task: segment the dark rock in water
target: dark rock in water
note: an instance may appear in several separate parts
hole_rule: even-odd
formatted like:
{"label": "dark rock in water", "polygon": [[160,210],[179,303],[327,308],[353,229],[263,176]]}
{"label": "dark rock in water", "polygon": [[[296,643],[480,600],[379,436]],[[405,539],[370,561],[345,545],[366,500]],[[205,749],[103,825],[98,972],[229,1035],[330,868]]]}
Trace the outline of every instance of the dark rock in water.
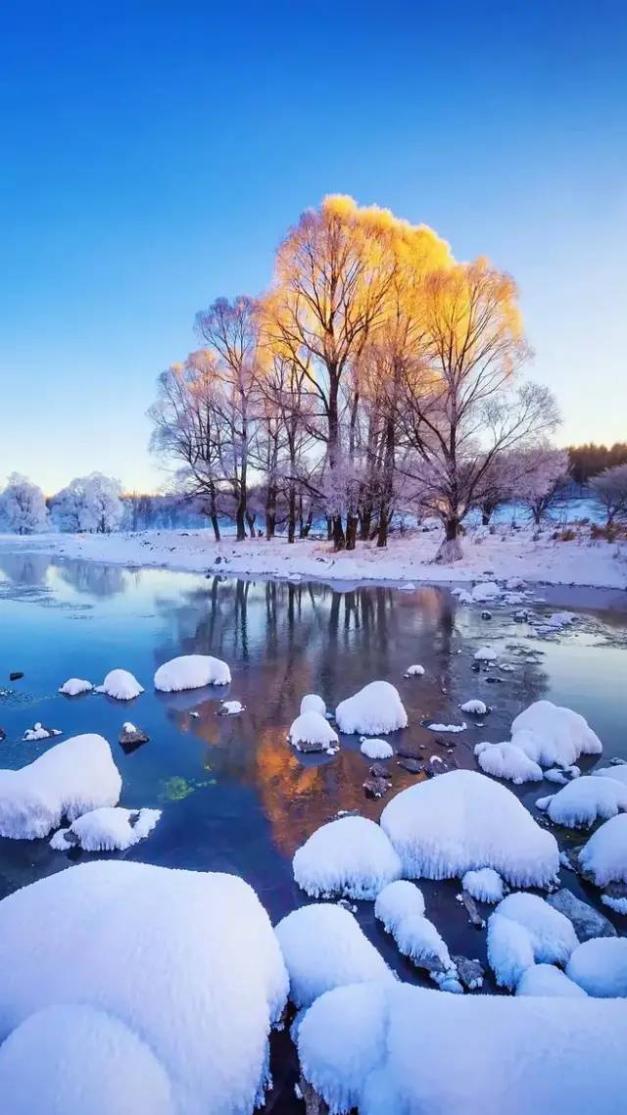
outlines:
{"label": "dark rock in water", "polygon": [[426,765],[426,772],[429,777],[433,777],[446,772],[449,770],[449,762],[447,762],[438,756],[431,756]]}
{"label": "dark rock in water", "polygon": [[384,779],[390,782],[392,781],[390,772],[381,762],[374,762],[369,769],[369,774],[374,778]]}
{"label": "dark rock in water", "polygon": [[457,969],[458,975],[461,982],[469,991],[477,990],[482,987],[485,974],[484,968],[478,959],[471,959],[464,956],[456,955],[451,958]]}
{"label": "dark rock in water", "polygon": [[618,757],[613,757],[609,759],[609,764],[614,766],[621,765],[625,765],[627,761],[625,759]]}
{"label": "dark rock in water", "polygon": [[492,614],[489,610],[485,609],[481,611],[481,618],[484,620],[491,620],[492,618]]}
{"label": "dark rock in water", "polygon": [[360,811],[356,809],[350,810],[340,809],[334,814],[330,817],[330,820],[337,820],[345,817],[354,816],[361,816]]}
{"label": "dark rock in water", "polygon": [[499,677],[492,676],[490,675],[485,678],[486,682],[491,683],[502,683],[503,679]]}
{"label": "dark rock in water", "polygon": [[[415,749],[410,749],[402,747],[398,747],[397,754],[398,758],[407,759],[411,759],[416,760],[420,758],[420,757]],[[417,745],[424,750],[424,745]]]}
{"label": "dark rock in water", "polygon": [[79,843],[79,838],[71,829],[67,829],[63,834],[63,839],[68,846],[77,846]]}
{"label": "dark rock in water", "polygon": [[385,795],[390,788],[390,783],[387,778],[371,778],[364,780],[363,786],[366,796],[374,799],[378,799]]}
{"label": "dark rock in water", "polygon": [[140,811],[134,811],[129,814],[128,820],[130,827],[135,827],[138,822],[140,818]]}
{"label": "dark rock in water", "polygon": [[459,897],[467,912],[471,923],[476,928],[481,929],[485,928],[485,921],[481,916],[474,898],[467,892],[464,889]]}
{"label": "dark rock in water", "polygon": [[9,675],[9,681],[15,681],[21,679],[25,676],[23,671],[12,671]]}
{"label": "dark rock in water", "polygon": [[520,623],[527,623],[529,618],[529,613],[525,610],[520,610],[515,612],[513,618],[515,622]]}
{"label": "dark rock in water", "polygon": [[141,729],[134,726],[124,724],[120,734],[119,741],[126,754],[130,754],[145,743],[149,741],[149,736]]}
{"label": "dark rock in water", "polygon": [[572,923],[579,941],[583,942],[592,938],[616,936],[617,932],[615,928],[607,918],[591,906],[578,898],[568,888],[562,888],[548,896],[546,902],[568,918]]}
{"label": "dark rock in water", "polygon": [[479,662],[473,662],[471,666],[472,671],[477,673],[480,672],[481,667]]}
{"label": "dark rock in water", "polygon": [[414,758],[409,757],[407,758],[403,758],[399,760],[397,765],[401,767],[410,773],[414,774],[425,773],[426,769],[424,762]]}
{"label": "dark rock in water", "polygon": [[4,729],[0,727],[0,742],[6,739],[6,733]]}
{"label": "dark rock in water", "polygon": [[627,901],[627,884],[622,882],[614,882],[605,887],[603,891],[603,895],[615,900]]}

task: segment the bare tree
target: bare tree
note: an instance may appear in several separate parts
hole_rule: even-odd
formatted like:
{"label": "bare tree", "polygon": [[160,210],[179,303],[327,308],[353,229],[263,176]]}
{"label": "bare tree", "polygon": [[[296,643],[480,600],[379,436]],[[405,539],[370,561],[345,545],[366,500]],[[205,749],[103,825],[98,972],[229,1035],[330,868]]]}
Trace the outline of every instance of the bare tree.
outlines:
{"label": "bare tree", "polygon": [[627,464],[622,464],[607,469],[591,479],[590,485],[595,495],[604,508],[606,515],[606,524],[608,528],[613,526],[616,519],[621,519],[627,516]]}

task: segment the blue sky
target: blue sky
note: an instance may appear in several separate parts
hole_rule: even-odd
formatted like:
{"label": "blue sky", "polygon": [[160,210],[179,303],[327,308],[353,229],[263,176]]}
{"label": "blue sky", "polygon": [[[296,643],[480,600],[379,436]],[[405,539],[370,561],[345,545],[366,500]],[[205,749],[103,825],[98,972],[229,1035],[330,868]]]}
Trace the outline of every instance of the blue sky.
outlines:
{"label": "blue sky", "polygon": [[486,254],[518,279],[528,334],[536,353],[532,374],[555,389],[565,419],[560,441],[627,439],[627,362],[625,350],[627,215],[627,7],[623,1],[385,2],[197,3],[187,2],[32,3],[12,1],[0,13],[0,245],[0,480],[14,469],[30,474],[48,492],[94,468],[118,476],[127,488],[157,486],[161,474],[147,452],[149,425],[145,415],[159,370],[194,348],[193,314],[219,295],[261,291],[270,279],[274,248],[301,210],[331,192],[351,193],[362,203],[378,203],[415,222],[425,221],[449,240],[458,259]]}

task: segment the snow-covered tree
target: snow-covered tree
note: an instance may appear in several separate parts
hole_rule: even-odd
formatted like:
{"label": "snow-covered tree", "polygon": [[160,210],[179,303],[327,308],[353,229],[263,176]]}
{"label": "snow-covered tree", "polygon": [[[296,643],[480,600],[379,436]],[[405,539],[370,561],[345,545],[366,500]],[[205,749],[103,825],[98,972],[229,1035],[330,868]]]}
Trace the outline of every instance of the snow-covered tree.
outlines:
{"label": "snow-covered tree", "polygon": [[106,533],[119,529],[124,513],[124,507],[121,497],[121,487],[120,482],[95,471],[88,476],[76,478],[65,488],[55,495],[51,502],[51,513],[60,529],[68,531]]}
{"label": "snow-covered tree", "polygon": [[539,525],[550,508],[559,500],[568,477],[569,463],[568,451],[554,448],[548,445],[540,445],[517,455],[515,470],[514,493],[529,509],[535,524]]}
{"label": "snow-covered tree", "polygon": [[0,495],[0,521],[9,531],[21,534],[30,534],[45,530],[48,524],[48,516],[44,494],[40,488],[24,476],[14,472],[9,476],[7,484],[4,490]]}
{"label": "snow-covered tree", "polygon": [[591,480],[590,485],[599,501],[605,509],[607,526],[611,528],[617,518],[621,519],[627,517],[627,463],[606,469]]}

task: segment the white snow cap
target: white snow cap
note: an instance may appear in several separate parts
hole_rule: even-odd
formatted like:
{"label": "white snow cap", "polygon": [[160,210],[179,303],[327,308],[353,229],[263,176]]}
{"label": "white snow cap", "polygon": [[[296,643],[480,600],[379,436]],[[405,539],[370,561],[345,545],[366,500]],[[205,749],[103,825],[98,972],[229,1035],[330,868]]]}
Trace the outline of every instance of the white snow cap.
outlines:
{"label": "white snow cap", "polygon": [[604,823],[590,838],[579,853],[579,861],[581,866],[593,879],[597,886],[603,887],[613,882],[627,883],[627,814],[622,814],[612,818]]}
{"label": "white snow cap", "polygon": [[362,737],[360,744],[360,751],[368,758],[372,760],[384,760],[390,758],[394,755],[394,749],[386,740]]}
{"label": "white snow cap", "polygon": [[113,760],[109,744],[101,735],[87,734],[73,737],[54,746],[30,764],[18,770],[0,770],[0,836],[18,839],[33,839],[47,836],[51,830],[58,828],[64,815],[71,822],[84,813],[102,806],[113,806],[117,804],[121,790],[121,778]]}
{"label": "white snow cap", "polygon": [[586,992],[569,978],[562,970],[551,964],[537,964],[527,969],[521,977],[516,989],[516,996],[533,996],[579,998],[586,997]]}
{"label": "white snow cap", "polygon": [[293,860],[294,881],[313,898],[340,895],[355,899],[374,899],[382,888],[401,875],[400,860],[382,829],[374,821],[358,816],[347,816],[323,825],[315,831],[295,854]]}
{"label": "white snow cap", "polygon": [[[344,1115],[355,1107],[362,1115],[408,1115],[412,1113],[451,1113],[503,1115],[552,1115],[559,1110],[575,1115],[616,1115],[627,1088],[627,1060],[624,1049],[627,1005],[620,1002],[602,1004],[586,998],[572,999],[525,997],[515,1000],[505,996],[447,996],[438,991],[397,983],[387,986],[368,984],[339,988],[320,997],[307,1012],[299,1027],[298,1050],[303,1074],[329,1106],[331,1115]],[[497,1051],[498,1067],[486,1068],[487,1051]],[[455,1071],[451,1071],[451,1050],[455,1050]]]}
{"label": "white snow cap", "polygon": [[336,710],[336,721],[341,732],[348,734],[356,733],[370,735],[386,734],[407,727],[408,719],[397,689],[387,681],[374,681],[367,685],[354,695],[339,703]]}
{"label": "white snow cap", "polygon": [[64,682],[58,691],[64,695],[73,697],[92,690],[93,686],[91,682],[87,680],[78,678],[70,678]]}
{"label": "white snow cap", "polygon": [[230,716],[239,714],[245,710],[245,706],[238,700],[226,700],[221,703],[220,710],[223,715],[228,715]]}
{"label": "white snow cap", "polygon": [[407,677],[424,676],[425,670],[423,666],[419,664],[411,664],[405,672],[405,676]]}
{"label": "white snow cap", "polygon": [[[85,851],[92,852],[125,850],[147,837],[154,828],[161,816],[161,811],[146,808],[135,811],[119,807],[102,807],[84,814],[72,823],[69,829],[61,829],[52,837],[50,844],[55,850],[66,851],[76,843]],[[65,836],[66,832],[74,837],[77,841],[68,841]]]}
{"label": "white snow cap", "polygon": [[495,777],[512,781],[516,786],[529,781],[541,781],[543,777],[542,769],[537,763],[530,759],[524,751],[513,742],[506,741],[501,743],[479,742],[473,750],[481,769],[484,773]]}
{"label": "white snow cap", "polygon": [[353,915],[342,906],[322,903],[305,906],[293,911],[279,922],[275,930],[289,974],[290,984],[290,997],[297,1007],[307,1007],[324,992],[343,985],[372,981],[394,981],[394,976],[378,952],[365,936]]}
{"label": "white snow cap", "polygon": [[498,652],[494,647],[486,646],[485,645],[477,649],[477,650],[474,654],[474,660],[481,661],[491,662],[496,660],[498,656]]}
{"label": "white snow cap", "polygon": [[516,886],[545,886],[552,882],[559,869],[559,851],[554,836],[541,828],[511,791],[479,773],[460,769],[445,773],[434,779],[413,785],[395,796],[382,811],[381,824],[400,856],[404,874],[410,877],[436,879],[461,877],[467,871],[487,866],[492,867],[510,884]]}
{"label": "white snow cap", "polygon": [[375,917],[382,922],[385,930],[390,933],[395,934],[401,920],[408,916],[423,916],[425,912],[425,902],[421,890],[412,882],[400,879],[390,883],[381,890],[376,899],[374,909]]}
{"label": "white snow cap", "polygon": [[493,904],[501,901],[504,896],[504,886],[503,881],[499,874],[491,868],[480,868],[482,869],[467,871],[463,876],[461,882],[463,889],[477,901]]}
{"label": "white snow cap", "polygon": [[[567,976],[584,989],[590,997],[605,998],[627,998],[627,937],[604,937],[591,939],[582,943],[573,951],[566,969]],[[623,1037],[627,1031],[627,1026],[623,1027]]]}
{"label": "white snow cap", "polygon": [[120,700],[131,700],[139,696],[144,690],[132,673],[123,669],[114,669],[107,674],[101,686],[96,687],[96,691],[104,693],[112,698]]}
{"label": "white snow cap", "polygon": [[323,716],[326,716],[326,705],[322,697],[316,694],[307,694],[301,699],[300,710],[301,714],[311,711],[316,712]]}
{"label": "white snow cap", "polygon": [[[592,731],[584,717],[569,708],[558,706],[547,700],[540,700],[532,704],[514,719],[511,730],[513,741],[525,749],[528,755],[542,766],[551,767],[555,766],[564,767],[575,764],[581,755],[593,755],[602,753],[602,745],[597,735]],[[520,740],[515,737],[523,731],[529,734]]]}
{"label": "white snow cap", "polygon": [[475,715],[483,716],[487,714],[488,708],[486,704],[480,699],[470,699],[461,705],[460,707],[463,712]]}
{"label": "white snow cap", "polygon": [[0,1088],[3,1115],[66,1115],[70,1113],[90,1115],[177,1115],[170,1080],[164,1067],[141,1037],[113,1015],[90,1006],[71,1004],[49,1007],[36,1011],[19,1024],[0,1046]]}
{"label": "white snow cap", "polygon": [[[229,875],[167,869],[128,861],[97,861],[64,870],[11,894],[0,905],[0,938],[12,961],[0,969],[0,997],[4,1018],[3,1035],[36,1011],[67,1002],[110,1014],[146,1044],[172,1086],[173,1112],[189,1115],[239,1115],[252,1112],[267,1080],[268,1038],[271,1023],[278,1020],[287,996],[287,974],[268,916],[250,887],[242,879]],[[153,1082],[156,1074],[143,1063],[135,1071],[147,1070],[146,1087]],[[66,1110],[87,1115],[92,1109],[80,1105]],[[154,1112],[139,1100],[135,1111]],[[88,1079],[92,1067],[88,1060],[83,1067]],[[48,1105],[31,1109],[48,1113]]]}
{"label": "white snow cap", "polygon": [[23,741],[32,742],[47,739],[62,734],[61,730],[44,727],[40,722],[36,722],[32,728],[25,731],[23,735]]}
{"label": "white snow cap", "polygon": [[566,785],[555,794],[538,799],[536,803],[538,809],[545,811],[554,823],[573,828],[591,826],[598,820],[608,820],[613,817],[621,810],[627,810],[627,786],[613,779],[582,776]]}
{"label": "white snow cap", "polygon": [[564,965],[578,944],[573,925],[567,917],[536,895],[519,892],[507,896],[497,907],[488,922],[488,958],[498,985],[515,989],[524,971],[535,963],[554,963]]}
{"label": "white snow cap", "polygon": [[326,750],[332,752],[338,750],[339,740],[338,735],[323,715],[313,710],[309,710],[299,715],[293,722],[289,731],[289,742],[298,750],[306,750],[308,744],[310,749]]}
{"label": "white snow cap", "polygon": [[207,655],[193,654],[176,657],[162,664],[154,674],[154,688],[163,692],[175,692],[205,687],[209,685],[228,685],[231,681],[231,673],[229,667],[223,660]]}

